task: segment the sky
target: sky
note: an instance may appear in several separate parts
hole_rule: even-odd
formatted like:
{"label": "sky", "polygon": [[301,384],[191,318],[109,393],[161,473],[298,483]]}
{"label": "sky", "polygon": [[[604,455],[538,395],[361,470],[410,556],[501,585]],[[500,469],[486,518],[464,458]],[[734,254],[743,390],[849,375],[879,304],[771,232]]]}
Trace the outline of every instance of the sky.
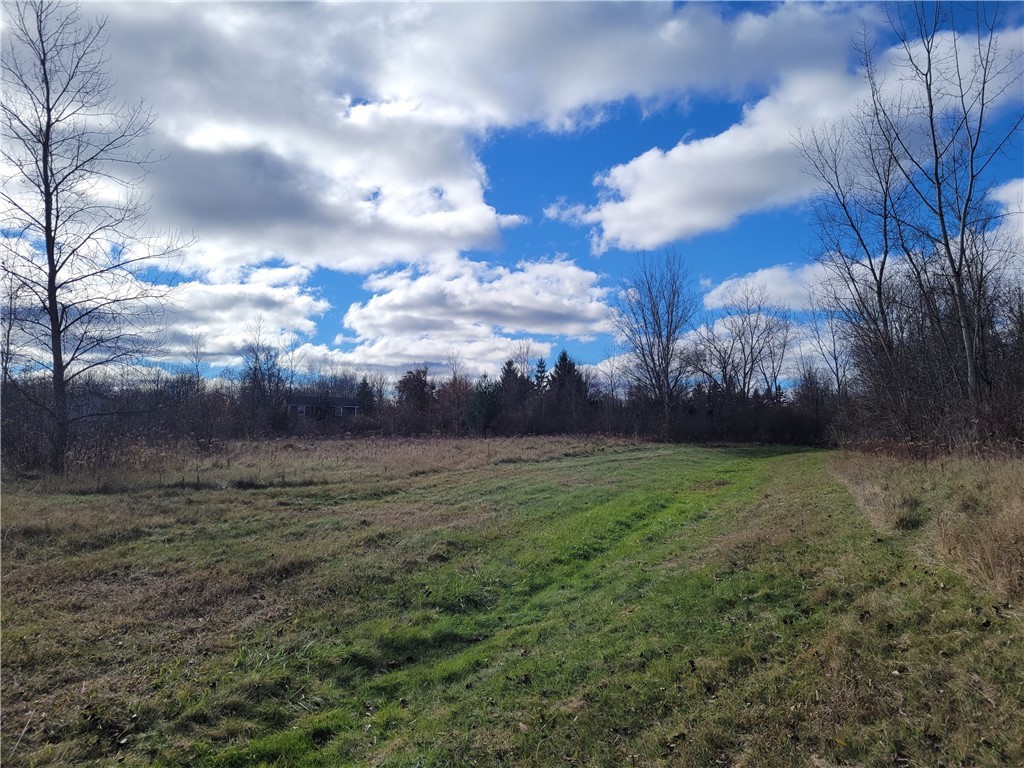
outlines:
{"label": "sky", "polygon": [[[847,115],[866,90],[853,41],[865,30],[885,52],[884,8],[879,4],[562,2],[548,3],[141,3],[86,3],[84,15],[107,14],[110,64],[119,99],[146,99],[158,116],[149,142],[164,158],[148,177],[151,227],[179,231],[195,241],[176,259],[167,363],[175,363],[188,333],[203,333],[211,364],[232,365],[257,317],[270,338],[295,347],[307,362],[397,372],[425,363],[439,374],[454,353],[471,373],[496,372],[524,339],[550,363],[563,347],[581,363],[594,364],[618,352],[609,311],[638,251],[674,248],[683,256],[709,310],[736,281],[755,279],[781,304],[804,307],[816,249],[807,204],[815,185],[801,165],[794,141],[798,130]],[[1023,189],[1024,138],[1018,135],[993,173],[1011,203]],[[1001,35],[1009,48],[1024,46],[1020,6],[1012,7]],[[1006,113],[1022,108],[1017,88],[1006,98]]]}

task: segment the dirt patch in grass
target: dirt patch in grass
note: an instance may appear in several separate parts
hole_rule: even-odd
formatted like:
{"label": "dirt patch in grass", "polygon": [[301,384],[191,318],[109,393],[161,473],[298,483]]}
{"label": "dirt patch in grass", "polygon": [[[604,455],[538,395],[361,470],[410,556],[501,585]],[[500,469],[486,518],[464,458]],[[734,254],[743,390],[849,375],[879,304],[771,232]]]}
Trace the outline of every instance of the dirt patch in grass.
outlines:
{"label": "dirt patch in grass", "polygon": [[704,479],[693,482],[690,486],[690,491],[710,491],[732,485],[733,481],[723,478],[716,478],[714,479]]}

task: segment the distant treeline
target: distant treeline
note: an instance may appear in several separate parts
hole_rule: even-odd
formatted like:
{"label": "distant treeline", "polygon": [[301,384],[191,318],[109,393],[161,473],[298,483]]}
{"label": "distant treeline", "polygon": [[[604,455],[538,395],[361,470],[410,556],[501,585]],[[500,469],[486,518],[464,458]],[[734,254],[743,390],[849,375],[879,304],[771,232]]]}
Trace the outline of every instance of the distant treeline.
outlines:
{"label": "distant treeline", "polygon": [[[852,442],[926,443],[933,446],[962,447],[965,442],[1019,446],[1024,434],[1024,329],[1019,296],[1013,312],[984,335],[986,406],[981,420],[973,420],[948,359],[956,324],[927,323],[928,315],[907,314],[897,360],[880,359],[858,323],[842,322],[832,313],[816,312],[811,320],[819,353],[785,363],[789,323],[776,315],[775,334],[761,333],[766,342],[774,339],[782,358],[766,368],[763,359],[777,360],[761,348],[726,343],[751,323],[765,323],[765,306],[725,316],[746,319],[729,331],[728,322],[718,330],[718,346],[731,350],[716,367],[709,363],[716,338],[706,328],[681,347],[674,359],[691,361],[669,402],[650,386],[627,354],[613,371],[579,365],[563,350],[550,367],[543,358],[507,360],[497,377],[471,378],[456,365],[436,376],[427,366],[415,366],[397,379],[343,370],[297,373],[288,367],[287,355],[255,338],[246,348],[242,366],[227,376],[209,380],[196,369],[139,371],[121,379],[81,377],[71,394],[72,416],[68,469],[119,464],[137,444],[190,443],[199,451],[214,450],[226,440],[287,436],[454,435],[621,434],[670,441],[750,441],[816,445]],[[33,469],[48,467],[52,453],[47,404],[50,388],[46,377],[10,376],[3,386],[2,457],[6,468]],[[754,375],[743,377],[746,354],[755,352]],[[795,374],[784,388],[777,377],[784,363]]]}
{"label": "distant treeline", "polygon": [[[754,390],[748,395],[727,392],[713,384],[696,383],[674,406],[667,421],[661,404],[643,395],[638,389],[579,365],[564,350],[549,369],[542,358],[527,366],[508,360],[496,379],[485,376],[475,380],[457,371],[433,377],[427,367],[414,367],[396,380],[344,372],[292,377],[274,354],[247,354],[245,366],[233,377],[210,379],[185,370],[173,373],[155,371],[117,381],[96,378],[83,381],[72,396],[74,418],[67,464],[68,469],[117,464],[139,443],[190,442],[199,450],[213,450],[226,440],[271,438],[280,436],[425,435],[625,434],[680,441],[759,441],[812,444],[830,439],[833,400],[826,384],[816,380],[787,392]],[[30,469],[48,467],[51,455],[46,408],[48,381],[39,378],[7,381],[3,394],[3,462],[9,468]]]}

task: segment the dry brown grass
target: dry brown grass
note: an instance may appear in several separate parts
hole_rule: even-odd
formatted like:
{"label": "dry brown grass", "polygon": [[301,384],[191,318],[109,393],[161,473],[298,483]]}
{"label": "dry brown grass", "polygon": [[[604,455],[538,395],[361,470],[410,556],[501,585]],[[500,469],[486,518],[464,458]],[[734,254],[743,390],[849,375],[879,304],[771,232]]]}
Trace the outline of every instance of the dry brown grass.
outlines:
{"label": "dry brown grass", "polygon": [[373,485],[442,471],[467,470],[503,463],[534,462],[595,453],[599,446],[632,444],[622,439],[557,436],[488,439],[426,438],[285,439],[249,442],[241,441],[220,444],[211,450],[201,451],[188,443],[177,447],[136,445],[113,469],[73,471],[63,477],[5,478],[10,487],[31,489],[34,493],[117,493],[163,487],[178,487],[196,489],[279,487],[335,483],[343,481],[354,486]]}
{"label": "dry brown grass", "polygon": [[1024,459],[1013,457],[944,457],[927,460],[861,452],[845,452],[837,455],[833,466],[878,527],[888,531],[917,532],[923,552],[950,562],[977,582],[1006,598],[1024,597]]}

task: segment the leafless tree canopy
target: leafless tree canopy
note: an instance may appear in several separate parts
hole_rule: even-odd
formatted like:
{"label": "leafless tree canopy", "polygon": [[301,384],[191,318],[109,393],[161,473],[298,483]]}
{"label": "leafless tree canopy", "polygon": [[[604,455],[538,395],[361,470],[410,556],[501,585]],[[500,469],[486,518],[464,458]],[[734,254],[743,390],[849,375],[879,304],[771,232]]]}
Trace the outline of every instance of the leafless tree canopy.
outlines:
{"label": "leafless tree canopy", "polygon": [[717,315],[710,312],[697,330],[686,354],[687,365],[700,379],[703,385],[717,400],[719,409],[749,402],[756,397],[771,402],[780,400],[784,369],[794,336],[793,323],[788,311],[770,302],[765,287],[757,285],[742,285],[731,291]]}
{"label": "leafless tree canopy", "polygon": [[686,334],[692,329],[692,322],[699,306],[699,299],[691,284],[688,270],[678,252],[670,250],[659,255],[643,253],[637,255],[635,266],[622,288],[614,315],[615,328],[622,338],[632,362],[630,373],[636,387],[660,407],[667,421],[686,389],[687,372],[682,349]]}
{"label": "leafless tree canopy", "polygon": [[52,2],[22,2],[5,6],[3,53],[2,157],[13,172],[3,179],[1,197],[5,227],[3,269],[16,296],[9,352],[19,370],[46,372],[51,383],[44,397],[36,390],[32,398],[49,416],[52,426],[52,466],[62,468],[73,423],[90,414],[72,403],[76,382],[102,366],[133,360],[148,349],[153,337],[154,312],[166,290],[143,279],[141,272],[167,253],[166,239],[146,236],[143,229],[147,208],[141,185],[152,158],[138,144],[150,131],[154,117],[145,105],[117,102],[106,64],[104,20],[88,23],[75,5]]}
{"label": "leafless tree canopy", "polygon": [[1022,115],[995,120],[1002,102],[1021,88],[1021,51],[1001,48],[998,31],[1006,10],[995,4],[977,4],[972,11],[948,4],[913,3],[889,6],[889,24],[897,40],[895,61],[883,62],[866,39],[860,48],[870,96],[848,119],[811,128],[799,137],[804,157],[821,190],[815,208],[822,263],[829,273],[819,305],[842,320],[870,421],[901,438],[971,436],[978,439],[995,429],[1012,428],[1017,418],[1001,384],[1008,377],[1007,361],[1021,354],[1019,342],[1008,337],[1004,295],[1013,288],[1003,273],[1008,254],[1021,246],[1004,242],[998,208],[991,199],[993,162],[1021,135]]}

